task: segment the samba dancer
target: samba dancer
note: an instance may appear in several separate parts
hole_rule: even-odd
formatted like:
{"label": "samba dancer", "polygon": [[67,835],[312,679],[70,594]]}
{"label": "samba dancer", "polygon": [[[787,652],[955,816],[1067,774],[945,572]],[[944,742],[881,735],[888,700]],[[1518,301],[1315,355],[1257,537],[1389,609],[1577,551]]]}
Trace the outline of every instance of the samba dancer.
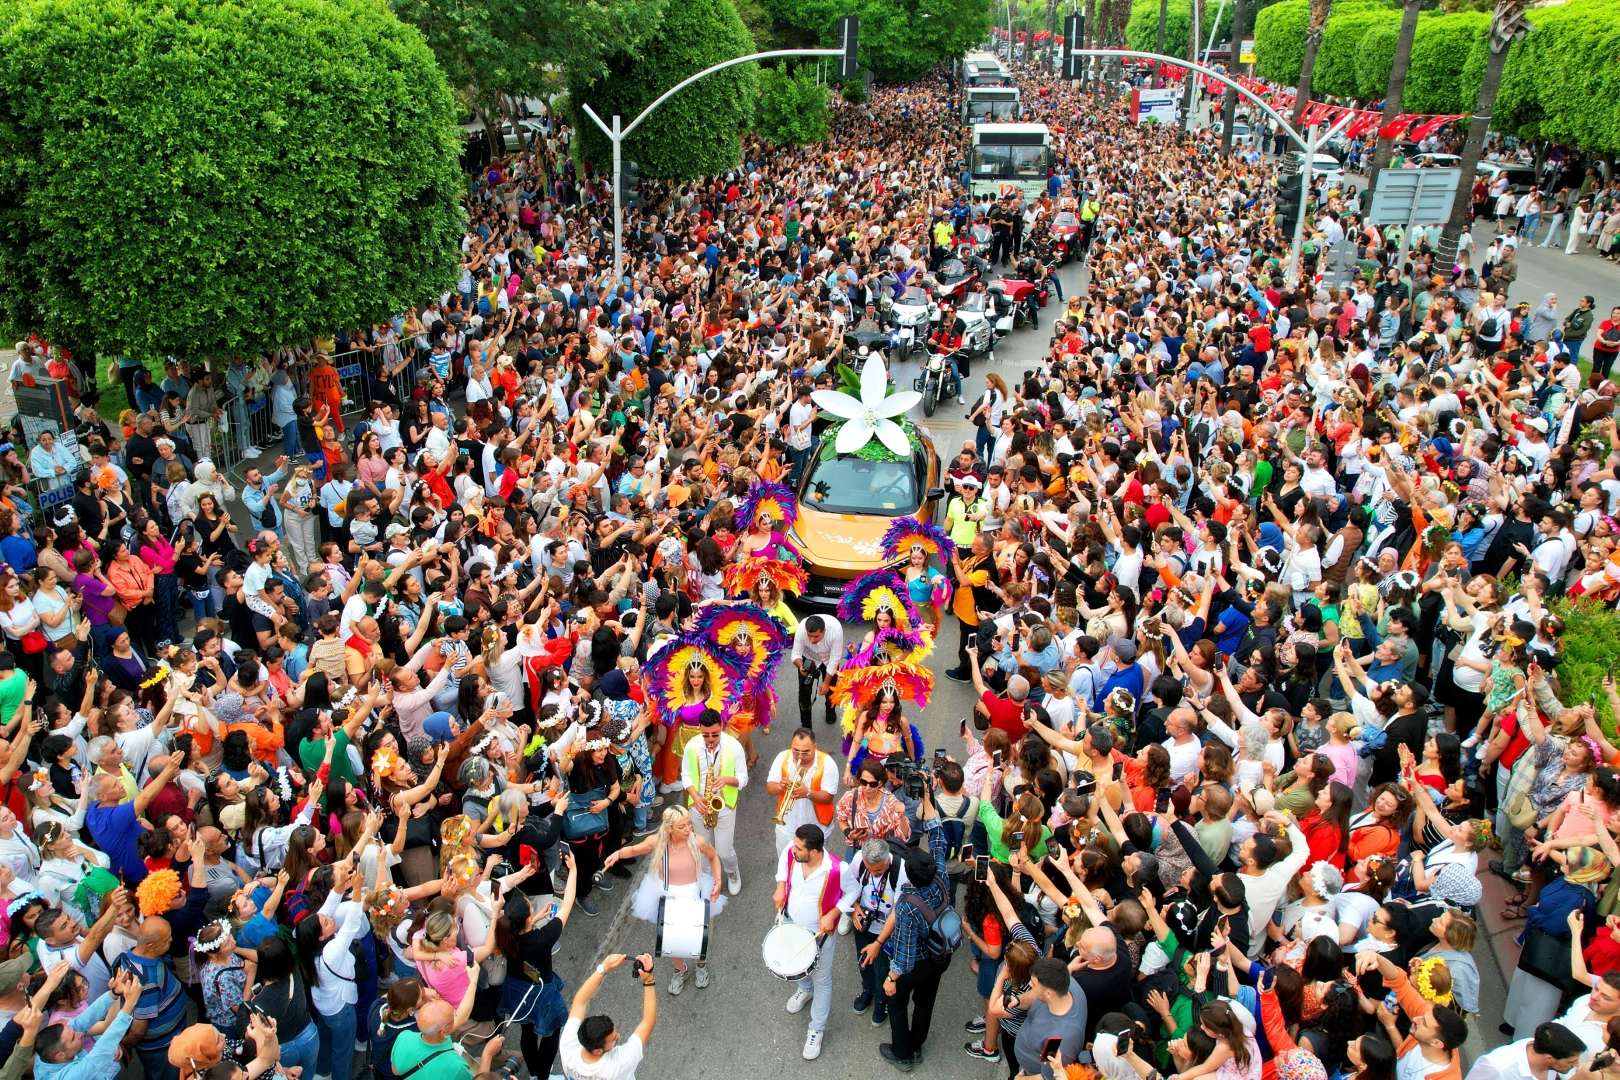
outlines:
{"label": "samba dancer", "polygon": [[747,767],[751,769],[760,755],[753,745],[752,733],[756,723],[768,732],[776,707],[776,696],[772,686],[777,667],[788,648],[787,631],[781,622],[754,604],[742,602],[708,604],[699,607],[694,618],[695,631],[714,646],[720,654],[742,671],[736,705],[728,716],[727,730],[741,742],[747,752]]}
{"label": "samba dancer", "polygon": [[742,690],[743,672],[706,634],[688,633],[678,636],[649,659],[644,668],[648,699],[658,720],[671,730],[664,741],[658,773],[667,790],[680,790],[685,782],[680,775],[686,747],[698,734],[700,718],[706,710],[713,710],[723,717],[734,710]]}
{"label": "samba dancer", "polygon": [[793,734],[789,748],[776,757],[767,774],[766,791],[776,802],[775,827],[776,850],[778,857],[791,846],[798,830],[807,825],[820,829],[824,838],[831,830],[838,787],[838,767],[829,755],[817,748],[815,730],[805,726]]}
{"label": "samba dancer", "polygon": [[[664,811],[658,831],[635,844],[621,848],[609,854],[603,863],[606,869],[621,861],[652,852],[648,870],[632,898],[632,912],[638,918],[656,925],[660,922],[660,900],[668,896],[710,900],[710,919],[723,911],[727,901],[719,885],[721,860],[714,847],[697,831],[698,817],[696,810],[668,806]],[[684,959],[672,958],[675,973],[669,985],[669,993],[679,995],[684,988],[687,971]],[[710,981],[707,963],[701,959],[695,963],[695,984],[699,989],[708,988]]]}
{"label": "samba dancer", "polygon": [[736,507],[735,520],[740,534],[735,550],[736,561],[742,562],[746,559],[768,559],[802,561],[801,552],[775,527],[778,523],[785,529],[791,528],[797,519],[797,504],[792,490],[783,484],[762,480],[752,484],[747,495]]}
{"label": "samba dancer", "polygon": [[749,783],[742,742],[723,731],[723,720],[718,712],[706,709],[699,720],[701,738],[689,741],[683,756],[681,777],[687,793],[687,805],[693,809],[692,826],[703,840],[714,846],[724,867],[728,892],[735,897],[741,890],[740,868],[735,846],[736,808],[740,792]]}
{"label": "samba dancer", "polygon": [[940,569],[929,564],[930,557],[937,557],[945,566],[950,563],[956,547],[943,529],[915,517],[904,516],[893,521],[881,539],[881,547],[886,560],[905,560],[898,569],[906,586],[907,596],[923,618],[924,626],[931,634],[937,634],[952,591],[950,581]]}

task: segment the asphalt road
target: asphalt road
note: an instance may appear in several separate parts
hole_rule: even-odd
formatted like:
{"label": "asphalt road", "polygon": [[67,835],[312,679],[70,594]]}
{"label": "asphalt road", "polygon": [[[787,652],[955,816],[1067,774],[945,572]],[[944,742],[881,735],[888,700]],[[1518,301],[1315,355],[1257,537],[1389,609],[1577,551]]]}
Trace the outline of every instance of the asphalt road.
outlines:
{"label": "asphalt road", "polygon": [[[801,1055],[810,1010],[790,1016],[784,1007],[795,986],[772,976],[762,962],[761,943],[774,921],[774,827],[769,823],[776,806],[763,786],[767,768],[797,726],[796,675],[786,663],[775,687],[783,707],[770,736],[754,735],[761,756],[739,801],[737,839],[744,889],[715,920],[710,954],[711,986],[699,991],[690,980],[679,997],[666,993],[670,966],[662,961],[658,1022],[640,1079],[689,1078],[717,1068],[723,1076],[768,1075],[776,1067],[802,1067],[821,1077],[856,1077],[891,1069],[878,1055],[878,1044],[889,1040],[887,1024],[880,1030],[850,1008],[860,990],[853,936],[837,939],[834,1003],[820,1060],[808,1064]],[[976,994],[966,947],[954,959],[941,986],[923,1068],[931,1076],[983,1080],[1005,1075],[1005,1064],[992,1064],[964,1055],[965,1022],[984,1010]],[[599,899],[603,914],[592,920],[577,912],[564,936],[557,966],[573,991],[602,954],[652,952],[657,928],[630,915],[626,902],[635,882],[619,882],[612,893]],[[971,687],[944,679],[943,670],[954,665],[956,633],[952,626],[926,663],[937,676],[933,696],[926,710],[908,707],[929,754],[940,745],[961,761],[965,752],[956,730],[958,721],[970,713],[974,699]],[[1039,330],[1020,329],[1000,344],[994,362],[975,361],[967,390],[969,403],[990,370],[1012,383],[1045,354],[1051,315],[1059,308],[1054,296]],[[931,419],[914,410],[912,419],[927,428],[942,456],[950,457],[974,432],[954,399],[940,404]],[[632,975],[609,976],[591,1009],[608,1013],[622,1026],[634,1026],[641,1013],[641,990]],[[839,760],[837,728],[816,720],[821,746]],[[906,388],[917,371],[915,362],[896,366],[894,383]],[[1077,265],[1065,268],[1065,289],[1079,280]],[[829,846],[841,855],[846,848],[839,833]]]}
{"label": "asphalt road", "polygon": [[[690,980],[679,997],[667,993],[670,964],[660,961],[659,1017],[639,1080],[704,1076],[769,1076],[779,1067],[827,1078],[885,1076],[891,1068],[878,1056],[878,1045],[889,1040],[888,1027],[873,1028],[869,1013],[856,1016],[850,1007],[860,988],[852,937],[839,938],[835,956],[834,1001],[820,1060],[810,1064],[801,1058],[809,1011],[789,1016],[784,1007],[795,987],[771,975],[762,962],[761,943],[773,922],[774,844],[770,819],[776,806],[763,787],[766,769],[796,728],[796,685],[791,667],[785,664],[775,687],[784,708],[770,736],[755,735],[761,757],[739,802],[736,838],[743,879],[743,890],[715,920],[710,953],[711,986],[700,991]],[[992,1064],[966,1056],[964,1022],[983,1011],[975,992],[969,949],[960,949],[941,985],[923,1067],[928,1075],[953,1080],[994,1080],[1005,1075],[1005,1063]],[[603,914],[591,920],[576,911],[556,963],[573,993],[601,955],[654,951],[657,928],[630,915],[627,902],[635,882],[619,881],[611,894],[598,897]],[[972,687],[946,680],[941,673],[955,661],[955,627],[926,662],[937,678],[928,708],[908,711],[920,728],[927,753],[940,745],[962,760],[956,722],[972,710]],[[997,349],[995,363],[975,363],[968,401],[987,370],[995,370],[1011,383],[1044,355],[1055,305],[1047,307],[1041,330],[1019,329]],[[1495,1032],[1506,985],[1487,944],[1475,951],[1483,979],[1484,1014],[1471,1031],[1468,1059],[1503,1041]],[[626,1030],[640,1021],[642,996],[638,982],[629,974],[610,975],[592,1003],[592,1012],[607,1012]],[[965,420],[966,406],[943,403],[926,422],[916,410],[912,419],[926,425],[941,453],[948,456],[974,433]],[[816,720],[822,748],[836,754],[836,729]],[[916,369],[912,363],[894,371],[896,384],[907,387]],[[1080,283],[1079,267],[1071,264],[1063,273],[1066,290]],[[843,854],[843,838],[836,833],[830,849]]]}

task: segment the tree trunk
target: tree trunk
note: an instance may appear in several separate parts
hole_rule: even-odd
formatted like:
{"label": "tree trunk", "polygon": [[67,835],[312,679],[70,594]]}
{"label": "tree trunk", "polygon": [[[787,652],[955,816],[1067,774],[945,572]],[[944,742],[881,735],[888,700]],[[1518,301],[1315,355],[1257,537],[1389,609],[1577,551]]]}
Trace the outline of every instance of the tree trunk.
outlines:
{"label": "tree trunk", "polygon": [[[1419,15],[1420,0],[1404,0],[1402,19],[1397,45],[1380,121],[1380,128],[1392,122],[1400,114],[1405,82]],[[1389,163],[1394,141],[1379,137],[1369,175],[1368,190],[1370,207],[1371,192],[1375,189],[1378,173]]]}
{"label": "tree trunk", "polygon": [[[1246,7],[1245,0],[1233,0],[1233,21],[1231,33],[1230,54],[1227,69],[1229,75],[1237,73],[1242,38],[1245,31],[1245,21]],[[1223,96],[1222,115],[1222,129],[1220,149],[1222,154],[1229,154],[1232,148],[1235,111],[1238,95],[1235,86],[1228,85]]]}
{"label": "tree trunk", "polygon": [[1047,23],[1046,28],[1048,35],[1046,45],[1049,50],[1056,50],[1057,29],[1058,25],[1057,10],[1057,0],[1047,0]]}
{"label": "tree trunk", "polygon": [[[1105,48],[1109,35],[1108,28],[1111,24],[1112,6],[1117,0],[1101,0],[1098,12],[1097,26],[1094,32],[1095,48]],[[1101,93],[1104,83],[1105,60],[1101,57],[1095,57],[1093,93]]]}
{"label": "tree trunk", "polygon": [[1308,26],[1304,46],[1301,71],[1296,91],[1296,97],[1290,120],[1294,128],[1298,128],[1310,100],[1312,79],[1318,50],[1331,10],[1332,0],[1311,0]]}
{"label": "tree trunk", "polygon": [[[1085,0],[1085,7],[1082,30],[1082,40],[1087,48],[1095,48],[1097,39],[1097,0]],[[1079,70],[1082,77],[1079,81],[1083,90],[1088,87],[1091,80],[1087,74],[1090,69],[1090,65],[1098,62],[1096,58],[1086,57]]]}
{"label": "tree trunk", "polygon": [[1442,234],[1442,242],[1454,246],[1465,226],[1471,209],[1471,194],[1476,166],[1480,160],[1511,43],[1525,34],[1529,28],[1525,21],[1525,0],[1499,0],[1494,11],[1488,39],[1490,51],[1477,102],[1461,154],[1458,188],[1451,214]]}
{"label": "tree trunk", "polygon": [[[1165,55],[1165,42],[1167,19],[1168,0],[1160,0],[1155,52],[1161,55]],[[1157,88],[1163,85],[1159,66],[1161,62],[1155,60],[1155,75],[1152,85]]]}
{"label": "tree trunk", "polygon": [[[1191,18],[1189,24],[1189,48],[1188,55],[1189,63],[1197,63],[1201,22],[1204,6],[1202,0],[1191,0]],[[1198,88],[1197,73],[1189,68],[1187,79],[1187,95],[1184,113],[1188,124],[1192,124],[1194,111],[1197,102]]]}

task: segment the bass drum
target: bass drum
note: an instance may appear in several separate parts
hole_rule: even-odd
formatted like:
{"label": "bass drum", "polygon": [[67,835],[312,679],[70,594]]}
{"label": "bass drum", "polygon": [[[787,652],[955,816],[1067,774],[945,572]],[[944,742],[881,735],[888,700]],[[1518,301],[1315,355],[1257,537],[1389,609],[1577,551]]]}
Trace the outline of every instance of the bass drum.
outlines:
{"label": "bass drum", "polygon": [[796,981],[808,976],[815,966],[819,954],[820,940],[809,930],[780,918],[767,934],[762,947],[764,963],[774,976],[787,981]]}
{"label": "bass drum", "polygon": [[702,961],[706,960],[709,942],[710,900],[691,897],[667,896],[659,900],[658,935],[655,956]]}

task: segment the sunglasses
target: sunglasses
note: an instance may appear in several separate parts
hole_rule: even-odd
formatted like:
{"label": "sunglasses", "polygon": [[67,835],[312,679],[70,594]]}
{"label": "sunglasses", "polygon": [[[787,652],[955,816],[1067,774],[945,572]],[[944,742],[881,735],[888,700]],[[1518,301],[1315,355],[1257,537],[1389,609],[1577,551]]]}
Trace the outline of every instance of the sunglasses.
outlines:
{"label": "sunglasses", "polygon": [[863,779],[858,782],[859,787],[874,788],[882,786],[882,781],[867,779]]}

